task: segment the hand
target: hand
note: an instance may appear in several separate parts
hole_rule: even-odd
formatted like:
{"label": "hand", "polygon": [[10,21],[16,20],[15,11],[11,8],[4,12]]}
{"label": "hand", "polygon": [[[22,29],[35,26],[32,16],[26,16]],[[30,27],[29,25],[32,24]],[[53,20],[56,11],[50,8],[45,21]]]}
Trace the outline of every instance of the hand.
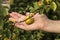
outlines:
{"label": "hand", "polygon": [[25,17],[30,15],[28,14],[30,13],[26,13],[26,16],[25,16],[21,14],[15,13],[17,12],[13,12],[9,15],[12,17],[8,19],[11,20],[16,20],[17,23],[15,23],[15,26],[22,29],[27,30],[41,30],[39,29],[44,30],[46,30],[43,28],[45,28],[48,21],[48,18],[43,14],[39,15],[41,14],[38,13],[33,16],[34,20],[34,23],[29,25],[28,26],[25,22],[19,23],[20,21],[24,20]]}
{"label": "hand", "polygon": [[20,21],[24,20],[25,16],[16,12],[13,12],[8,15],[12,16],[8,19],[11,21],[12,20],[16,22],[20,22]]}

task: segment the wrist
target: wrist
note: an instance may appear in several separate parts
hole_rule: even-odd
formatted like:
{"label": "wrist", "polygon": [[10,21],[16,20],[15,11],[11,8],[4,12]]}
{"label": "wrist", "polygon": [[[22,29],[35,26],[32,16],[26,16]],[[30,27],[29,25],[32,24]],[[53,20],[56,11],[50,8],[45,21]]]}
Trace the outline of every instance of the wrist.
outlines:
{"label": "wrist", "polygon": [[60,33],[60,21],[56,20],[48,20],[48,21],[45,28],[44,27],[44,31],[50,32],[54,33],[52,32],[56,33]]}
{"label": "wrist", "polygon": [[44,31],[48,31],[49,33],[49,28],[47,27],[50,27],[52,25],[53,21],[54,20],[46,19],[44,23],[43,24],[43,25],[40,29]]}
{"label": "wrist", "polygon": [[[47,28],[52,22],[52,20],[51,20],[47,18],[48,19],[44,19],[42,23],[39,23],[39,30],[41,30],[45,31],[46,30],[46,26]],[[40,24],[41,24],[41,25],[40,26]]]}

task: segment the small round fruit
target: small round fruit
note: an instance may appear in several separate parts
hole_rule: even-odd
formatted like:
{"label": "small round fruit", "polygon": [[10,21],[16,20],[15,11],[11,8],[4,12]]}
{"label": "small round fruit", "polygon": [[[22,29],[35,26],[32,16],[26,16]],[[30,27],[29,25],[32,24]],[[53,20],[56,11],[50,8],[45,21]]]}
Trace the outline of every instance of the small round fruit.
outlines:
{"label": "small round fruit", "polygon": [[31,18],[29,17],[31,16],[26,16],[26,18],[25,19]]}
{"label": "small round fruit", "polygon": [[6,36],[4,39],[5,40],[9,40]]}
{"label": "small round fruit", "polygon": [[55,11],[57,8],[57,4],[54,2],[52,2],[51,5],[52,10]]}
{"label": "small round fruit", "polygon": [[39,0],[38,3],[39,6],[43,5],[43,0]]}
{"label": "small round fruit", "polygon": [[30,13],[30,16],[34,16],[34,13]]}
{"label": "small round fruit", "polygon": [[33,23],[34,22],[34,18],[30,18],[24,22],[29,25]]}
{"label": "small round fruit", "polygon": [[14,34],[13,32],[12,39],[15,40],[16,36],[15,32]]}
{"label": "small round fruit", "polygon": [[47,4],[51,4],[49,3],[53,0],[45,0]]}
{"label": "small round fruit", "polygon": [[1,33],[0,36],[1,37],[2,37]]}

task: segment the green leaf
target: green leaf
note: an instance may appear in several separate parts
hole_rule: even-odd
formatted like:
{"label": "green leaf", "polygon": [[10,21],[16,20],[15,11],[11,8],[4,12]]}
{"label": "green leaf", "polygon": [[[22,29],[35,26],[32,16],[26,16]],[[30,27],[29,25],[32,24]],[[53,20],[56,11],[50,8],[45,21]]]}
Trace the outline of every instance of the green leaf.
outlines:
{"label": "green leaf", "polygon": [[8,15],[8,9],[4,8],[0,3],[0,15],[4,16]]}
{"label": "green leaf", "polygon": [[49,7],[48,4],[45,8],[47,14],[49,12],[51,8],[49,4]]}
{"label": "green leaf", "polygon": [[52,2],[51,5],[51,9],[55,12],[57,8],[57,4],[54,2]]}
{"label": "green leaf", "polygon": [[32,7],[29,8],[30,12],[34,12],[36,10]]}
{"label": "green leaf", "polygon": [[0,17],[0,30],[4,29],[3,28],[4,22],[2,17]]}
{"label": "green leaf", "polygon": [[38,3],[39,2],[33,2],[35,10],[39,8],[40,7]]}

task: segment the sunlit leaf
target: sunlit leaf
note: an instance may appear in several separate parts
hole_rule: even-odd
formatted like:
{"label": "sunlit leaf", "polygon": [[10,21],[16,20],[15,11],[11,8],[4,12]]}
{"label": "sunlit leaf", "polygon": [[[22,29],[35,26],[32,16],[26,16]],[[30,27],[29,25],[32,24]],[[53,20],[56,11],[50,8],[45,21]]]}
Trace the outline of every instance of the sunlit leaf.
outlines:
{"label": "sunlit leaf", "polygon": [[8,9],[4,8],[1,4],[0,7],[0,15],[4,16],[8,15]]}

